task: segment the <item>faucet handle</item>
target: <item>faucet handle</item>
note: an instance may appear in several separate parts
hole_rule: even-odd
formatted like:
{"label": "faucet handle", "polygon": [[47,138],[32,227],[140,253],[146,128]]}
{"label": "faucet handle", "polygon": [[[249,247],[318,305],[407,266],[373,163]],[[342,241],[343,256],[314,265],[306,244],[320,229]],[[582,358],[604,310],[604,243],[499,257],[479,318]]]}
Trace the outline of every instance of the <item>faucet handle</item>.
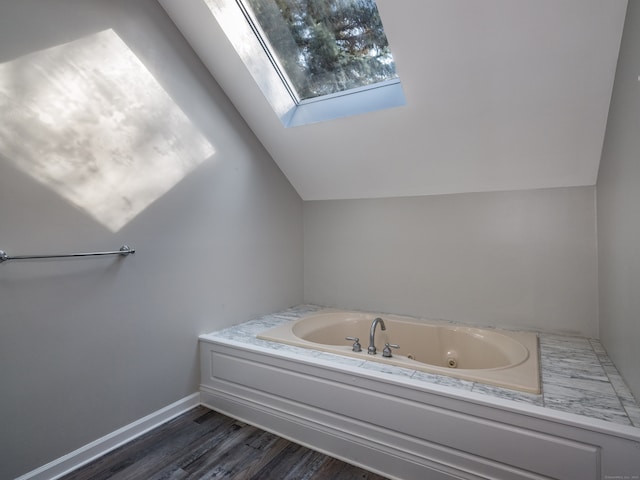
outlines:
{"label": "faucet handle", "polygon": [[399,349],[400,347],[399,345],[395,344],[385,343],[385,347],[384,347],[382,356],[385,357],[390,358],[392,357],[391,348]]}
{"label": "faucet handle", "polygon": [[361,345],[359,342],[359,338],[357,337],[345,337],[345,340],[353,341],[354,342],[352,346],[352,351],[356,352],[360,352],[362,349],[361,350]]}

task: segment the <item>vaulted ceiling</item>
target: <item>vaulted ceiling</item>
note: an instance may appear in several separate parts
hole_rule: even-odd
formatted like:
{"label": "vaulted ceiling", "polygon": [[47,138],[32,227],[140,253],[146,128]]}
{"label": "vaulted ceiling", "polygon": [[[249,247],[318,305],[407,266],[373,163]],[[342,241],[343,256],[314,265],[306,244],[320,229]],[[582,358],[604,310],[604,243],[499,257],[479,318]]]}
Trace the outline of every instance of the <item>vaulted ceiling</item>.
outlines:
{"label": "vaulted ceiling", "polygon": [[298,127],[285,129],[202,0],[159,0],[273,158],[304,200],[388,197],[592,185],[596,183],[626,8],[627,0],[376,0],[394,56],[407,101],[406,106]]}

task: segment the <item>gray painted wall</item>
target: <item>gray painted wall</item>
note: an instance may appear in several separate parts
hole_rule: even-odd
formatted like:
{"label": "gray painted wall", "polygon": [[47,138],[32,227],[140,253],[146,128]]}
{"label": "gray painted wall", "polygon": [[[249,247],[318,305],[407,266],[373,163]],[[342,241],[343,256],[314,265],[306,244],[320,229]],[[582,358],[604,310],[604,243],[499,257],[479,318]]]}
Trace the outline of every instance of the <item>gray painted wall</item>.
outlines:
{"label": "gray painted wall", "polygon": [[640,137],[638,128],[640,124],[640,1],[630,1],[628,8],[612,99],[597,186],[598,206],[598,223],[600,311],[600,333],[602,341],[609,354],[637,398],[640,398],[640,351],[638,347],[640,339]]}
{"label": "gray painted wall", "polygon": [[304,202],[305,301],[340,307],[398,313],[477,324],[573,333],[594,337],[598,336],[597,317],[597,266],[594,186],[539,190],[415,197],[407,198]]}
{"label": "gray painted wall", "polygon": [[[120,261],[116,258],[6,263],[0,266],[0,478],[12,478],[42,465],[198,390],[197,335],[298,303],[303,300],[302,202],[155,0],[90,0],[0,1],[0,66],[26,55],[112,28],[135,54],[199,132],[213,145],[215,152],[120,229],[113,231],[56,193],[56,185],[37,182],[22,161],[0,148],[0,248],[11,254],[47,253],[117,249],[125,241],[138,249],[135,255]],[[141,123],[148,126],[142,137],[153,137],[166,119],[150,108]],[[15,69],[13,105],[28,101],[23,70]],[[0,112],[5,126],[0,144],[7,146],[7,110]],[[132,177],[143,182],[155,172],[142,169]],[[172,165],[185,160],[170,152],[164,159]],[[133,151],[122,151],[123,156],[140,160]],[[43,159],[51,152],[42,148]]]}
{"label": "gray painted wall", "polygon": [[[195,391],[198,383],[196,335],[304,301],[341,307],[394,312],[480,324],[598,336],[598,267],[596,258],[595,191],[592,187],[369,200],[328,201],[303,203],[154,0],[67,0],[0,0],[0,66],[45,49],[113,28],[215,151],[166,193],[115,232],[32,176],[18,157],[0,149],[0,247],[12,254],[114,249],[127,242],[138,249],[136,255],[123,260],[109,259],[8,263],[0,266],[0,381],[4,389],[0,399],[0,478],[11,478],[39,466]],[[631,1],[598,186],[600,297],[600,336],[637,396],[640,392],[637,368],[639,256],[633,242],[639,236],[637,139],[640,7]],[[158,133],[163,116],[148,112],[148,134]],[[24,85],[23,78],[16,72],[14,85]]]}

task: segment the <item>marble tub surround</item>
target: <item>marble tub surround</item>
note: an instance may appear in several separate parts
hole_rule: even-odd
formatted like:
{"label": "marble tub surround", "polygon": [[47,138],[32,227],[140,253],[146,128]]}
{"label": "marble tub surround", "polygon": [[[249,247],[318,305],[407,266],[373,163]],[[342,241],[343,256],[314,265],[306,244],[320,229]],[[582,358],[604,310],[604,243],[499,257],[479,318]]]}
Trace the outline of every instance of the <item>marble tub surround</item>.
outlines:
{"label": "marble tub surround", "polygon": [[616,394],[627,414],[631,422],[635,426],[640,427],[640,405],[626,384],[613,363],[609,358],[606,351],[598,340],[590,339],[589,341]]}
{"label": "marble tub surround", "polygon": [[[640,426],[640,419],[635,415],[628,415],[633,412],[632,406],[637,405],[631,393],[616,370],[599,341],[591,339],[540,334],[540,346],[543,387],[543,406],[553,409],[600,419],[620,424]],[[611,376],[605,371],[603,362],[608,363]],[[629,407],[629,412],[625,407],[625,402]],[[615,378],[616,387],[611,377]]]}
{"label": "marble tub surround", "polygon": [[321,311],[324,307],[312,305],[301,305],[202,336],[203,339],[244,346],[254,346],[261,350],[285,353],[303,357],[311,357],[331,364],[342,365],[382,374],[408,378],[414,381],[446,387],[583,416],[621,425],[640,427],[640,408],[598,340],[539,333],[542,395],[530,394],[441,375],[432,374],[395,366],[272,342],[256,338],[257,335],[273,327],[296,320],[305,315]]}

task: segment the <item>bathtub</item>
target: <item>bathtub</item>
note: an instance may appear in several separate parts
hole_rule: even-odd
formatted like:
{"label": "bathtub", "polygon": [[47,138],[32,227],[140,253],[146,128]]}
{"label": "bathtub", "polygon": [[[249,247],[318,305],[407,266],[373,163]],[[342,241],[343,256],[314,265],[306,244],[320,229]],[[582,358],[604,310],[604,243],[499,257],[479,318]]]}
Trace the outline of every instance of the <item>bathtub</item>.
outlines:
{"label": "bathtub", "polygon": [[[536,394],[540,394],[540,374],[537,335],[533,333],[477,328],[459,325],[426,322],[407,317],[347,311],[326,312],[308,315],[297,320],[268,330],[258,336],[260,339],[358,358],[364,361],[373,361],[424,372],[453,377]],[[371,324],[376,317],[382,318],[386,328],[384,332],[378,324],[375,333],[376,355],[367,353]],[[388,358],[382,355],[386,343],[400,347],[391,349],[392,356]],[[353,342],[345,337],[359,338],[362,350],[354,351]]]}

